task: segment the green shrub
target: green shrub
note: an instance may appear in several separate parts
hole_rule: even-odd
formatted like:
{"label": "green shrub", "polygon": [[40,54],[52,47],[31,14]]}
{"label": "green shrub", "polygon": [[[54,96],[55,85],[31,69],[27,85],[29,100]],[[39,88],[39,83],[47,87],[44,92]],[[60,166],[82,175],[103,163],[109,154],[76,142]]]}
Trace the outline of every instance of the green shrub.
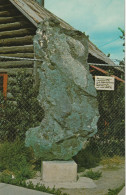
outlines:
{"label": "green shrub", "polygon": [[29,128],[34,127],[39,125],[42,120],[44,116],[44,111],[39,104],[37,99],[38,91],[38,87],[33,87],[33,75],[29,76],[24,72],[18,72],[16,76],[16,85],[11,87],[11,92],[14,98],[13,101],[8,100],[8,98],[5,100],[1,95],[0,98],[0,105],[1,103],[0,110],[0,137],[1,141],[4,140],[13,141],[18,137],[22,140],[26,139],[25,138],[25,133]]}
{"label": "green shrub", "polygon": [[[125,156],[125,87],[124,83],[115,81],[115,90],[113,91],[98,91],[97,93],[97,97],[99,104],[99,109],[100,117],[97,124],[98,128],[98,132],[97,134],[99,138],[98,142],[99,142],[101,150],[103,155],[110,156],[118,155],[123,156]],[[111,72],[111,76],[112,74],[116,74],[118,73]]]}
{"label": "green shrub", "polygon": [[88,177],[94,180],[98,180],[102,175],[102,172],[98,171],[94,171],[90,170],[88,171],[82,175],[80,176]]}
{"label": "green shrub", "polygon": [[111,139],[107,139],[110,141],[103,141],[105,142],[99,141],[99,145],[101,153],[105,156],[112,157],[115,155],[124,156],[125,156],[125,140],[114,139],[116,140],[109,138]]}
{"label": "green shrub", "polygon": [[82,167],[79,166],[78,169],[78,173],[83,172],[84,172],[86,168]]}
{"label": "green shrub", "polygon": [[122,184],[122,185],[115,189],[109,189],[107,195],[118,195],[118,193],[122,190],[125,185],[126,184]]}
{"label": "green shrub", "polygon": [[80,169],[80,167],[88,168],[92,168],[97,166],[99,163],[101,159],[101,156],[98,145],[93,138],[91,138],[89,143],[85,149],[83,149],[75,156],[73,158],[78,165],[78,169]]}
{"label": "green shrub", "polygon": [[40,171],[41,169],[41,161],[42,161],[40,157],[39,159],[35,159],[33,163],[35,167],[34,170],[36,171]]}
{"label": "green shrub", "polygon": [[1,171],[6,170],[10,171],[16,176],[14,177],[21,178],[30,178],[32,177],[34,173],[31,165],[30,160],[33,159],[32,151],[24,146],[24,143],[18,140],[16,140],[16,141],[12,143],[8,142],[2,143],[0,146],[0,165]]}

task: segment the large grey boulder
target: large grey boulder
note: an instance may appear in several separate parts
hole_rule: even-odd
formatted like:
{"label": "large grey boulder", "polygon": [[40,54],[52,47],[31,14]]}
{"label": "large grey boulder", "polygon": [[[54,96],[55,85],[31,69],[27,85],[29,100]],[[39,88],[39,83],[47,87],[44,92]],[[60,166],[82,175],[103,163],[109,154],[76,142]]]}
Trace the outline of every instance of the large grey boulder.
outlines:
{"label": "large grey boulder", "polygon": [[97,123],[99,116],[98,107],[96,97],[96,91],[94,87],[94,83],[91,75],[89,71],[89,67],[87,63],[88,51],[88,38],[84,34],[79,31],[67,30],[62,28],[59,23],[55,20],[49,19],[51,20],[46,20],[38,26],[37,34],[34,38],[34,42],[35,56],[43,60],[43,62],[37,62],[35,66],[36,75],[38,74],[40,82],[38,100],[43,108],[45,112],[45,117],[41,123],[38,127],[29,129],[26,133],[26,146],[32,146],[37,157],[40,157],[45,160],[69,160],[81,150],[85,143],[88,138],[94,135],[97,131]]}

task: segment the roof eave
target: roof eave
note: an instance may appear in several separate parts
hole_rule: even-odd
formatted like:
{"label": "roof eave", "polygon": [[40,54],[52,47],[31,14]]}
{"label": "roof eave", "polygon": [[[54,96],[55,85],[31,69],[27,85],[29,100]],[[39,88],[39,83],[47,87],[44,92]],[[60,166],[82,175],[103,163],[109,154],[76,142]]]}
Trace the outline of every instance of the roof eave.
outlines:
{"label": "roof eave", "polygon": [[[67,29],[70,30],[77,30],[75,29],[67,23],[58,17],[53,14],[43,7],[41,7],[38,3],[33,0],[9,0],[28,20],[34,25],[36,26],[46,18],[48,18],[52,17],[58,19],[62,27]],[[89,40],[89,53],[93,56],[99,59],[112,66],[113,66],[116,64],[110,59],[101,51]]]}

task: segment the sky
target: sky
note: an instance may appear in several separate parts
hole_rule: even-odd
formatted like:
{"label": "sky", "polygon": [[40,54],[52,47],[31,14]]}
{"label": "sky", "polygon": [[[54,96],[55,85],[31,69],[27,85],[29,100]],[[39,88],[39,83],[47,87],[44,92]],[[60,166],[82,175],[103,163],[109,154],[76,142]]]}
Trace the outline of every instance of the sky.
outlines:
{"label": "sky", "polygon": [[57,16],[64,20],[76,29],[86,33],[86,35],[89,35],[89,39],[102,51],[106,54],[106,55],[110,53],[110,58],[113,59],[122,60],[124,56],[123,48],[122,43],[123,45],[123,41],[118,37],[122,34],[121,33],[118,29],[118,27],[120,27],[124,30],[125,26],[124,21],[125,15],[124,8],[125,0],[45,0],[45,8],[52,12],[53,13]]}

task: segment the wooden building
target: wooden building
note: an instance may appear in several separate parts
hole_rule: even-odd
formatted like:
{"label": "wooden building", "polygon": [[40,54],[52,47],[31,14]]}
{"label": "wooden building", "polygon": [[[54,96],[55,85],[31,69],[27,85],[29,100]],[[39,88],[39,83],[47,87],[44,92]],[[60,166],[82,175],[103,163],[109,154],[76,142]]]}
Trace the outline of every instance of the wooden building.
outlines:
{"label": "wooden building", "polygon": [[[38,23],[42,22],[46,18],[55,18],[59,20],[60,24],[63,28],[75,30],[75,29],[65,22],[50,12],[42,6],[41,6],[36,2],[39,0],[0,0],[0,91],[4,91],[3,92],[5,96],[10,93],[10,85],[15,85],[15,74],[21,69],[25,70],[28,74],[32,74],[33,71],[34,61],[28,60],[18,59],[21,58],[29,58],[34,59],[33,37],[36,33]],[[101,64],[102,68],[104,64],[108,64],[114,66],[114,62],[112,61],[102,52],[89,40],[89,48],[88,63],[93,64],[93,63],[97,64]],[[91,70],[99,71],[97,66],[92,65]],[[15,57],[15,59],[5,58],[6,57]]]}

